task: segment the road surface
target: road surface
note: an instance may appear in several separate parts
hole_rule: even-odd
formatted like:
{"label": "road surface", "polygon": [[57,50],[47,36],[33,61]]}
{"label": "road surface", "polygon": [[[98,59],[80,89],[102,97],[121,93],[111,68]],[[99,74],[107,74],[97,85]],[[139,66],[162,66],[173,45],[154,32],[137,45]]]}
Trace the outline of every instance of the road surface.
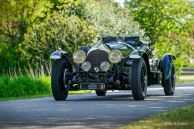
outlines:
{"label": "road surface", "polygon": [[116,128],[128,123],[136,121],[153,114],[159,112],[167,111],[170,109],[181,107],[190,103],[194,103],[194,83],[188,84],[178,84],[176,88],[175,96],[164,96],[163,88],[156,86],[148,88],[147,97],[144,101],[134,101],[131,94],[131,91],[120,91],[108,92],[106,96],[102,97],[98,97],[93,93],[78,95],[68,95],[67,101],[63,101],[57,102],[51,97],[31,99],[8,101],[4,101],[0,102],[0,129],[34,129],[38,128],[61,129],[77,129],[75,128],[94,129],[102,128],[105,129]]}

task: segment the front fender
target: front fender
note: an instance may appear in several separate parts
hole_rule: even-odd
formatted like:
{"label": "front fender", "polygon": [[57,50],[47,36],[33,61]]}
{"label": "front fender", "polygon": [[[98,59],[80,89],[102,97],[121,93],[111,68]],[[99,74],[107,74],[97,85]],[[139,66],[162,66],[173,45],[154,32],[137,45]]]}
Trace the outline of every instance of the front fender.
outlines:
{"label": "front fender", "polygon": [[129,56],[130,59],[139,59],[145,54],[147,54],[143,51],[139,50],[135,50],[132,52],[131,53]]}
{"label": "front fender", "polygon": [[66,52],[61,50],[58,50],[54,52],[50,55],[50,59],[53,60],[62,59],[60,58],[64,57],[65,54],[68,54]]}
{"label": "front fender", "polygon": [[133,51],[129,56],[129,58],[134,59],[140,59],[141,57],[141,53],[137,50]]}
{"label": "front fender", "polygon": [[71,70],[72,72],[73,69],[71,68],[73,68],[77,69],[77,65],[71,60],[73,59],[70,59],[70,58],[67,53],[67,52],[60,50],[56,50],[58,51],[53,52],[50,57],[51,60],[58,60],[62,58],[63,59],[67,62],[68,66]]}
{"label": "front fender", "polygon": [[174,55],[170,53],[165,53],[167,54],[164,54],[160,62],[160,66],[161,64],[160,68],[162,72],[163,70],[163,75],[165,80],[169,79],[171,75],[171,70],[173,66],[173,60],[177,60],[176,59]]}

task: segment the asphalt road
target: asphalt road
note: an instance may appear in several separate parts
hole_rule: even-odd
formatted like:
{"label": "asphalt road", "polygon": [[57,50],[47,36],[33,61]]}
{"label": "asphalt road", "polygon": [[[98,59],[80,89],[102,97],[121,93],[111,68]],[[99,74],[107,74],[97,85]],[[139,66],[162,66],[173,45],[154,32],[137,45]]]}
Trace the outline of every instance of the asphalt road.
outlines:
{"label": "asphalt road", "polygon": [[67,101],[56,102],[52,97],[32,99],[21,100],[9,101],[0,102],[0,129],[5,129],[9,128],[14,129],[34,129],[39,128],[60,129],[64,129],[85,128],[83,129],[91,128],[95,129],[100,128],[116,128],[123,125],[143,118],[146,116],[159,112],[167,111],[171,109],[183,106],[190,103],[194,103],[194,83],[180,85],[182,84],[177,85],[175,95],[170,97],[165,96],[162,88],[157,86],[148,88],[148,95],[145,101],[134,101],[131,94],[131,91],[120,91],[110,92],[104,97],[98,97],[94,94],[72,95],[68,96]]}

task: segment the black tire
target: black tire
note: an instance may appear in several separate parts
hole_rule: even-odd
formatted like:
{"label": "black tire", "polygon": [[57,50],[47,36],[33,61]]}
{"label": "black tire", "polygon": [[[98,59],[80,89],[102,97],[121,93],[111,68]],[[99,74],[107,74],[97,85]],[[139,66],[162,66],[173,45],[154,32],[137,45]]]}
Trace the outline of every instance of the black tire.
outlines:
{"label": "black tire", "polygon": [[106,91],[104,90],[96,90],[96,95],[99,96],[105,96],[106,95]]}
{"label": "black tire", "polygon": [[176,79],[175,75],[176,77],[175,72],[174,65],[173,63],[171,73],[171,77],[163,82],[164,92],[166,96],[173,96],[175,91],[175,85]]}
{"label": "black tire", "polygon": [[62,101],[66,100],[66,99],[68,95],[68,74],[67,74],[68,72],[67,65],[63,59],[58,59],[60,60],[55,60],[52,68],[51,79],[51,84],[53,96],[56,101]]}
{"label": "black tire", "polygon": [[144,100],[144,99],[146,96],[147,88],[148,84],[148,80],[147,67],[145,63],[144,59],[140,58],[142,59],[135,59],[133,62],[131,69],[131,85],[132,93],[134,100]]}

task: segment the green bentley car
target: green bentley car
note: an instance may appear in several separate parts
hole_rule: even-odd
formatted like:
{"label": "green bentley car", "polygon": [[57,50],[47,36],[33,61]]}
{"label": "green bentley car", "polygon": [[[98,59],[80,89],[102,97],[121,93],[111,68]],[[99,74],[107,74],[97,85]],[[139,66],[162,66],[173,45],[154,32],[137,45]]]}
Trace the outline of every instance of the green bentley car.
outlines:
{"label": "green bentley car", "polygon": [[135,100],[144,100],[146,96],[147,87],[156,84],[160,84],[164,89],[165,95],[173,95],[175,91],[175,67],[173,61],[175,58],[174,54],[168,53],[164,54],[162,58],[158,59],[153,53],[151,47],[139,40],[139,37],[104,37],[100,42],[94,45],[90,46],[81,46],[79,50],[75,51],[71,57],[66,51],[58,50],[51,54],[50,58],[53,62],[51,78],[51,82],[53,95],[55,100],[66,100],[68,95],[68,91],[73,90],[95,90],[97,96],[105,96],[108,89],[109,90],[132,90],[132,95]]}

